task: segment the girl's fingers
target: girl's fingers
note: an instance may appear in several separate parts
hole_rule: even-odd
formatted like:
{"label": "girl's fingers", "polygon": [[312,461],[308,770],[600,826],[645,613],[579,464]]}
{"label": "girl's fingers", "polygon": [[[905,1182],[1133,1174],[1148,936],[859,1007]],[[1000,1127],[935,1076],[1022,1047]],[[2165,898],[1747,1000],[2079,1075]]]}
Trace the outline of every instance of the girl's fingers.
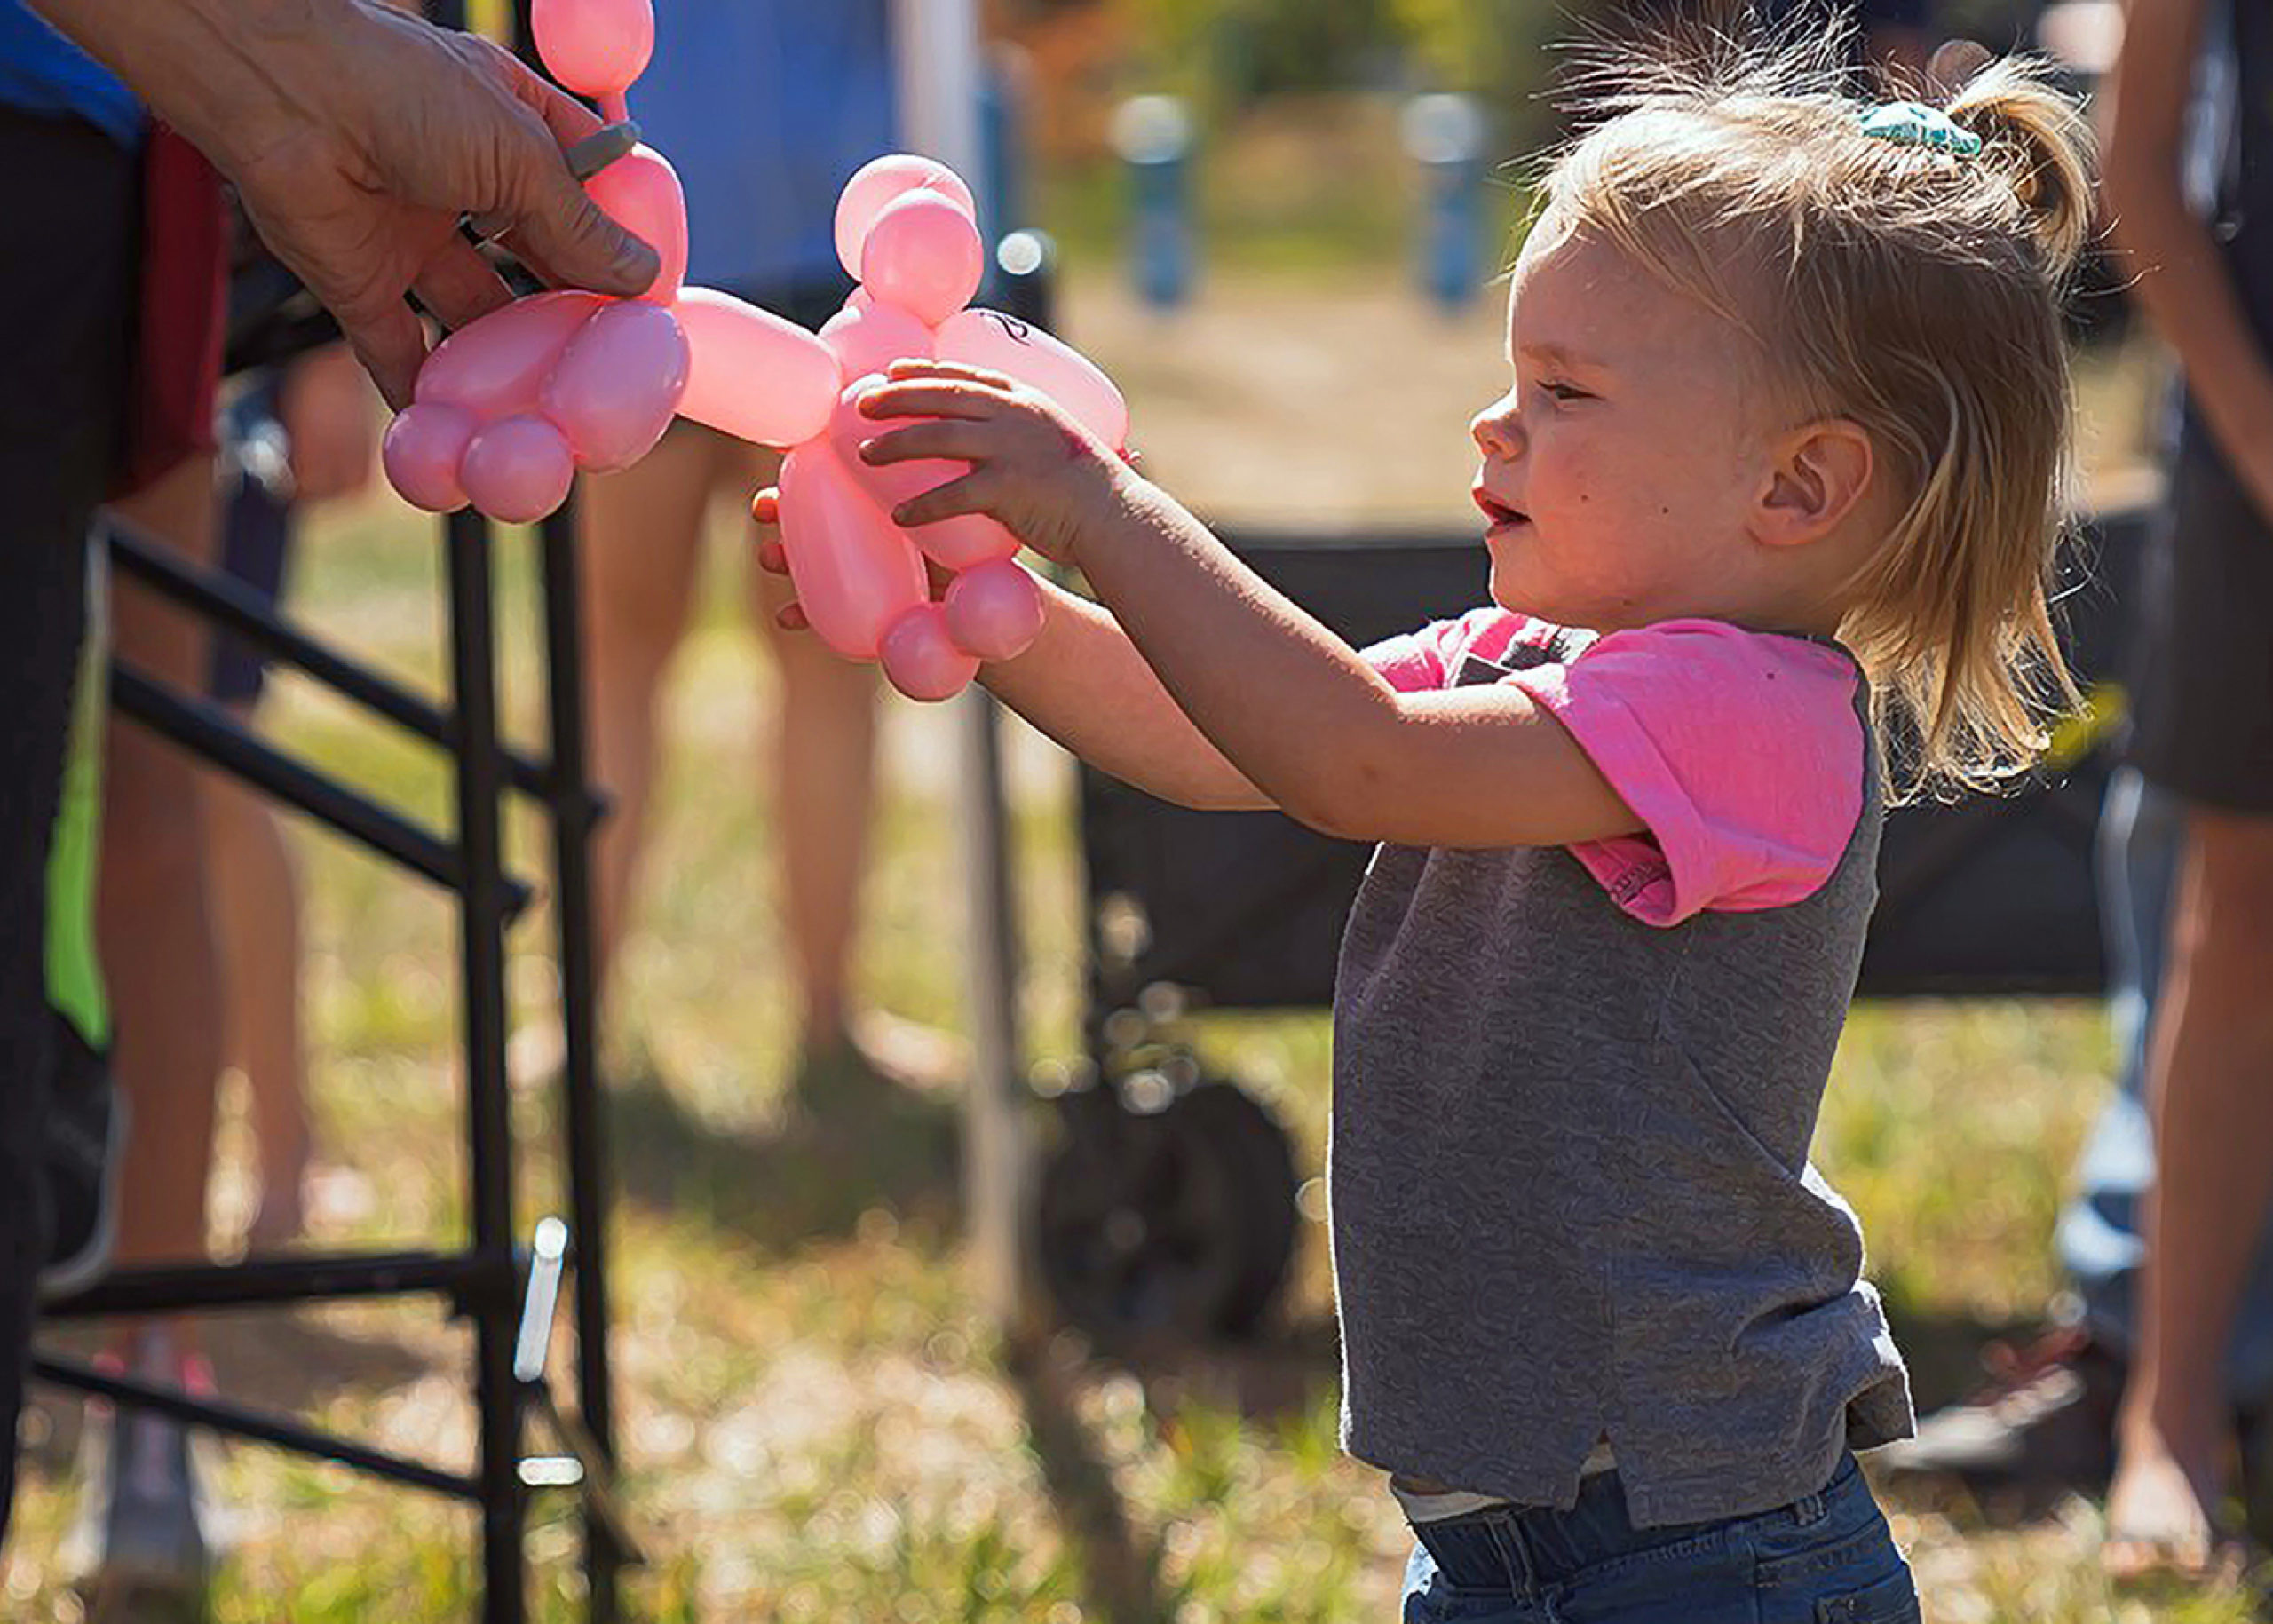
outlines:
{"label": "girl's fingers", "polygon": [[757,558],[760,566],[769,573],[787,575],[789,572],[784,545],[777,540],[760,543],[757,551]]}
{"label": "girl's fingers", "polygon": [[783,630],[790,631],[802,631],[810,630],[810,622],[800,604],[792,602],[779,611],[775,617],[777,624]]}
{"label": "girl's fingers", "polygon": [[934,420],[888,431],[861,443],[858,452],[862,462],[871,464],[885,464],[928,458],[948,458],[969,461],[982,458],[999,449],[999,440],[987,428],[969,420]]}
{"label": "girl's fingers", "polygon": [[987,492],[992,483],[986,470],[977,470],[898,504],[891,513],[893,522],[904,527],[915,527],[963,514],[987,511]]}
{"label": "girl's fingers", "polygon": [[778,487],[768,487],[760,489],[754,495],[751,503],[751,516],[756,523],[768,526],[778,525],[780,515],[780,495]]}
{"label": "girl's fingers", "polygon": [[1002,403],[1000,397],[959,379],[935,382],[891,383],[872,388],[859,397],[859,410],[868,417],[927,416],[979,421],[993,417]]}
{"label": "girl's fingers", "polygon": [[886,369],[886,376],[895,379],[931,376],[962,380],[1002,390],[1013,387],[1013,379],[1000,371],[958,362],[902,358],[893,362]]}

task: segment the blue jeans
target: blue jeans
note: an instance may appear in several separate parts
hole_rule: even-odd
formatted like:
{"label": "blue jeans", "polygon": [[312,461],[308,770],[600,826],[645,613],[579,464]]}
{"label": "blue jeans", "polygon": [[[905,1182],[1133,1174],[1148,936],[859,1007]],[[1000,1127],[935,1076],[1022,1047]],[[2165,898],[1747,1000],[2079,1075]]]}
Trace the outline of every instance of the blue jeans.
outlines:
{"label": "blue jeans", "polygon": [[1777,1510],[1723,1521],[1636,1530],[1628,1519],[1623,1493],[1614,1471],[1588,1477],[1572,1510],[1500,1509],[1420,1525],[1406,1579],[1401,1617],[1406,1624],[1916,1624],[1921,1615],[1909,1570],[1851,1454],[1823,1489]]}
{"label": "blue jeans", "polygon": [[[2098,856],[2103,923],[2113,983],[2110,1007],[2119,1058],[2118,1086],[2094,1128],[2077,1169],[2077,1194],[2060,1219],[2056,1238],[2063,1264],[2082,1298],[2087,1323],[2113,1351],[2127,1356],[2136,1339],[2135,1284],[2143,1253],[2142,1198],[2154,1177],[2155,1156],[2146,1078],[2149,1034],[2166,962],[2169,916],[2183,849],[2184,803],[2126,768],[2111,779],[2101,821]],[[2269,1219],[2237,1308],[2228,1360],[2229,1397],[2238,1406],[2256,1408],[2273,1398],[2273,1219]]]}

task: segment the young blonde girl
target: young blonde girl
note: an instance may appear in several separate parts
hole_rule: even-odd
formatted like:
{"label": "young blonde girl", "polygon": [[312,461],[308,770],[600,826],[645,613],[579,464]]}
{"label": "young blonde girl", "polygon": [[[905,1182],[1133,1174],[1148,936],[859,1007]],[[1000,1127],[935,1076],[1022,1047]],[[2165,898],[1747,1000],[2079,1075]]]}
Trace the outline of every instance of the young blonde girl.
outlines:
{"label": "young blonde girl", "polygon": [[2017,62],[1990,67],[1939,108],[1851,101],[1819,55],[1786,51],[1767,60],[1641,74],[1600,96],[1601,122],[1559,157],[1510,281],[1508,393],[1473,419],[1492,603],[1458,619],[1355,652],[1255,576],[1190,514],[1028,390],[972,369],[903,362],[862,407],[880,422],[867,459],[961,458],[971,471],[905,504],[904,523],[986,511],[1088,579],[1095,603],[1052,590],[1046,630],[1028,654],[985,672],[998,696],[1104,771],[1192,807],[1277,807],[1316,828],[1380,844],[1350,922],[1338,978],[1330,1179],[1348,1449],[1385,1470],[1419,1537],[1406,1583],[1407,1620],[1914,1620],[1913,1583],[1850,1454],[1908,1433],[1911,1400],[1849,1212],[1806,1156],[1860,955],[1887,783],[1987,781],[2025,764],[2039,749],[2036,698],[2066,689],[2047,614],[2070,414],[2056,293],[2086,230],[2085,134],[2074,109]]}

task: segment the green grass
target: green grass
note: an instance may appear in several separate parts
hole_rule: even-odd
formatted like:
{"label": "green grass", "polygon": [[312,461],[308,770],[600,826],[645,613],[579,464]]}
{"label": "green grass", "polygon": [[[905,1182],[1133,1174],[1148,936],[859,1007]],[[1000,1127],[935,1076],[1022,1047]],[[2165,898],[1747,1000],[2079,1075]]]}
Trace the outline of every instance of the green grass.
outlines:
{"label": "green grass", "polygon": [[[773,837],[754,739],[770,701],[768,669],[715,582],[665,705],[670,764],[659,799],[645,912],[623,963],[613,1140],[620,1184],[614,1340],[627,1495],[654,1561],[629,1582],[636,1618],[1052,1623],[1390,1618],[1407,1541],[1376,1477],[1338,1454],[1324,1234],[1308,1224],[1285,1326],[1257,1350],[1117,1366],[1068,1335],[1006,1347],[976,1303],[957,1238],[953,1104],[926,1098],[835,1137],[801,1127],[788,1107],[790,993],[771,902]],[[2110,1042],[2099,1011],[2073,1003],[1864,1007],[1842,1046],[1818,1145],[1821,1162],[1857,1208],[1927,1403],[1961,1392],[1984,1335],[2035,1315],[2056,1284],[2048,1239],[2073,1153],[2107,1086]],[[328,1247],[393,1246],[455,1239],[463,1216],[453,916],[439,897],[313,834],[306,855],[316,1108],[329,1178],[315,1239]],[[402,1624],[472,1616],[469,1515],[249,1446],[229,1452],[220,1478],[245,1524],[215,1603],[224,1624]],[[425,1307],[368,1304],[216,1320],[208,1335],[223,1390],[397,1449],[470,1460],[464,1335]],[[954,799],[929,761],[946,717],[899,706],[859,980],[871,1002],[915,1023],[961,1030],[963,968]],[[2106,1596],[2092,1561],[2095,1512],[2080,1503],[2030,1527],[2000,1529],[1963,1501],[1894,1503],[1936,1621],[2051,1624],[2163,1617],[2238,1624],[2237,1604],[2163,1609]],[[440,669],[436,546],[430,531],[378,503],[321,525],[296,590],[304,618],[423,681]],[[1016,808],[1027,1048],[1039,1059],[1076,1050],[1078,860],[1065,776],[1044,773]],[[1206,1057],[1272,1105],[1317,1170],[1326,1122],[1327,1030],[1322,1015],[1224,1015],[1199,1023]],[[76,1411],[50,1398],[28,1418],[27,1477],[0,1613],[30,1620],[75,1617],[56,1557],[71,1510]],[[432,819],[444,816],[448,782],[430,753],[379,739],[360,718],[285,681],[268,722],[289,743]],[[533,737],[537,717],[527,544],[511,535],[498,543],[514,727]],[[541,1619],[575,1617],[576,1556],[561,1501],[541,1500],[531,1544]],[[513,931],[508,986],[525,1027],[553,1007],[543,909]],[[221,1240],[242,1205],[243,1130],[224,1134]],[[557,1200],[542,1131],[520,1184],[525,1223]],[[515,818],[512,857],[541,872],[540,830]],[[533,1130],[547,1126],[543,1092],[523,1090],[515,1109]]]}

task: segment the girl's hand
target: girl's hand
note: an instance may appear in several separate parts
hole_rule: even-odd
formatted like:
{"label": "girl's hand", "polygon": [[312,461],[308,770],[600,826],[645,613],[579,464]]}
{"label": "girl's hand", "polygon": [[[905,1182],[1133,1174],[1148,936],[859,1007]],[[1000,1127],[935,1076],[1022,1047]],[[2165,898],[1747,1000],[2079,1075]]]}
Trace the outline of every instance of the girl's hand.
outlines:
{"label": "girl's hand", "polygon": [[[784,549],[779,541],[768,541],[759,544],[758,559],[761,567],[771,573],[786,576],[789,573]],[[810,630],[810,622],[800,604],[793,598],[775,614],[776,623],[782,630],[794,632]]]}
{"label": "girl's hand", "polygon": [[[777,533],[759,542],[756,558],[760,567],[772,574],[786,576],[791,574],[785,545]],[[751,502],[751,516],[761,527],[776,527],[780,523],[779,487],[768,487],[756,491]],[[810,622],[800,604],[793,600],[776,614],[777,625],[788,631],[810,630]],[[927,558],[924,562],[931,597],[935,601],[942,598],[954,577],[941,566]]]}
{"label": "girl's hand", "polygon": [[875,465],[939,457],[969,463],[971,471],[899,505],[891,517],[910,528],[968,513],[984,513],[1000,521],[1026,546],[1053,561],[1077,564],[1081,537],[1112,511],[1129,471],[1122,460],[1038,392],[996,372],[952,363],[903,360],[891,364],[886,383],[861,396],[859,411],[876,420],[917,417],[931,420],[885,429],[860,448],[862,460]]}
{"label": "girl's hand", "polygon": [[[785,576],[790,574],[784,545],[777,532],[764,538],[757,546],[757,563],[766,572]],[[779,487],[766,487],[755,493],[751,503],[751,516],[756,524],[770,528],[779,526]],[[800,631],[810,630],[810,622],[800,605],[793,599],[776,614],[776,623],[785,630]]]}

